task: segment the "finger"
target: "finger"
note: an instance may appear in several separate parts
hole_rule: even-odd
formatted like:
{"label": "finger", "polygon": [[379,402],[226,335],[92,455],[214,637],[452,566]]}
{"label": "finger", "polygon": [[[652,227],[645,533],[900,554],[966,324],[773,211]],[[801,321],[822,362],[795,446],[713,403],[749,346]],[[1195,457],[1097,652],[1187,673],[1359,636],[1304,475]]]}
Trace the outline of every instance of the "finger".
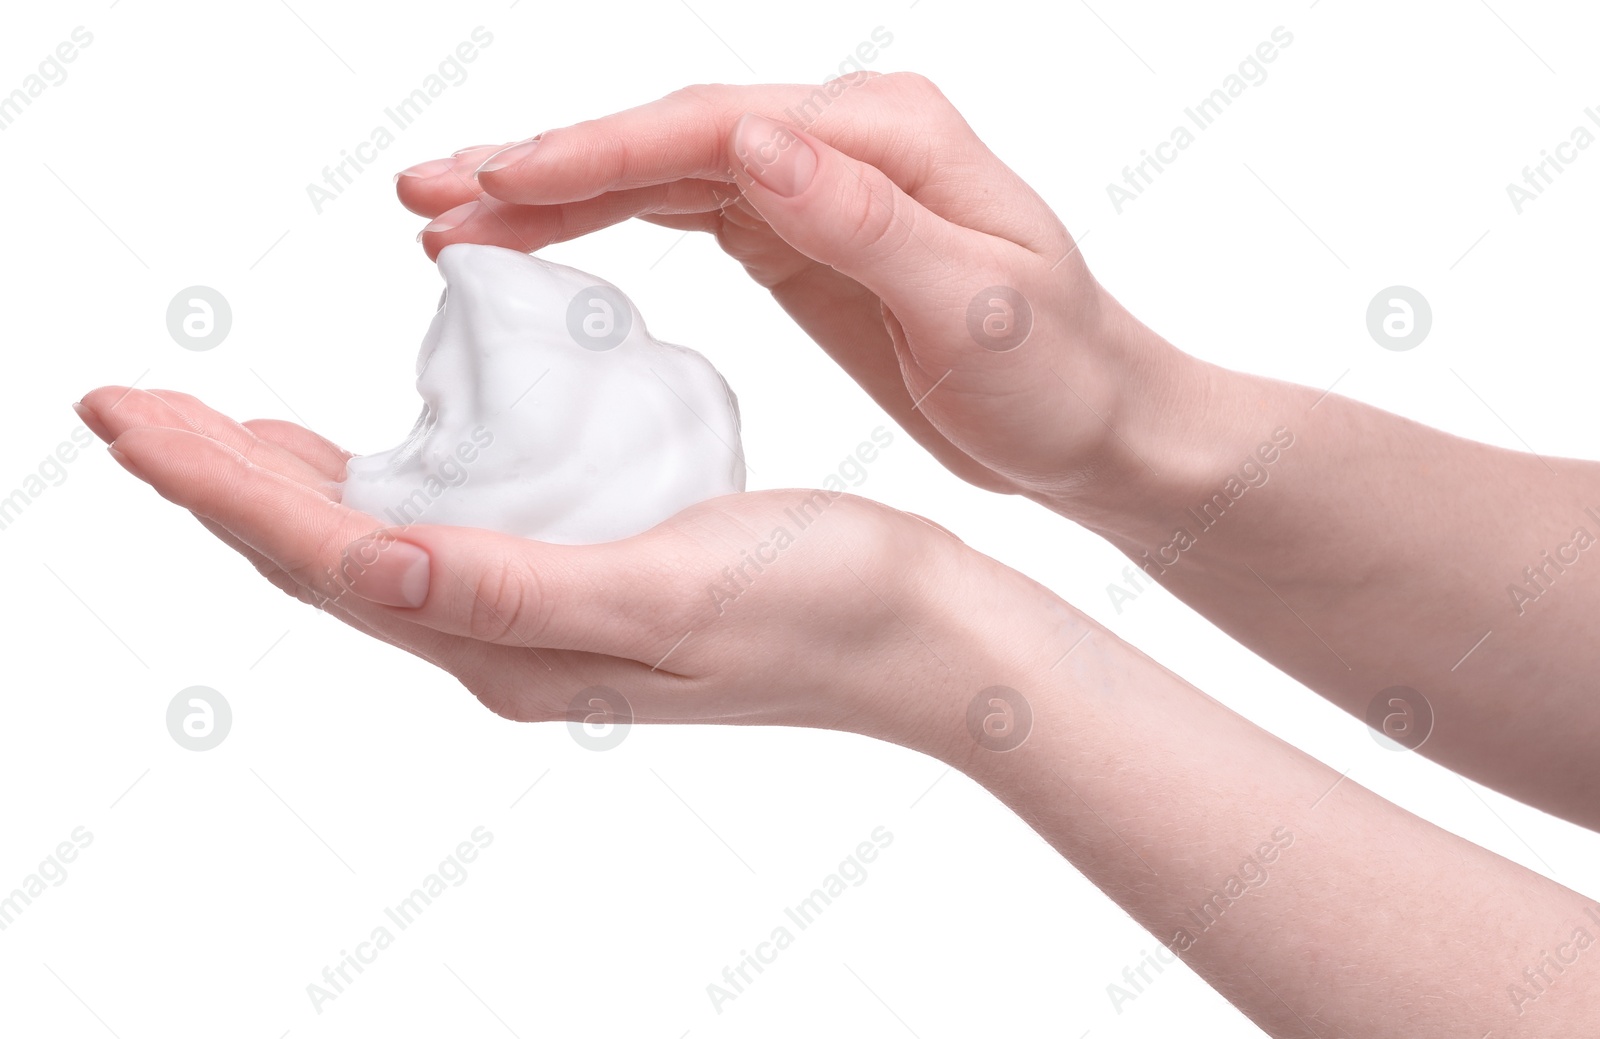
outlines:
{"label": "finger", "polygon": [[[1049,355],[1045,351],[992,350],[972,324],[974,304],[1010,303],[1003,286],[1029,285],[1048,277],[1038,256],[1023,246],[952,223],[924,207],[879,170],[842,153],[806,133],[751,115],[733,129],[731,149],[740,159],[739,173],[745,200],[796,252],[861,283],[902,321],[914,366],[906,368],[905,383],[920,406],[948,374],[960,371],[942,390],[945,400],[955,395],[1003,395],[1014,392],[1019,379],[1038,376]],[[778,284],[773,290],[781,299],[786,287]],[[1024,336],[1034,328],[1030,315]]]}
{"label": "finger", "polygon": [[382,603],[409,619],[445,632],[500,645],[551,647],[625,658],[656,668],[705,611],[705,574],[697,573],[666,539],[652,532],[620,542],[586,546],[552,545],[476,528],[419,525],[388,530],[347,547],[340,569],[354,593]]}
{"label": "finger", "polygon": [[610,193],[597,198],[563,205],[523,206],[480,195],[440,215],[423,233],[424,246],[433,257],[446,245],[461,241],[495,245],[530,252],[556,242],[567,241],[640,215],[689,215],[715,213],[738,196],[729,184],[697,180],[684,181]]}
{"label": "finger", "polygon": [[401,203],[412,212],[431,218],[476,196],[480,190],[474,175],[477,168],[491,155],[507,145],[483,145],[460,150],[451,157],[426,161],[403,170],[395,175],[396,192]]}
{"label": "finger", "polygon": [[[465,151],[452,158],[421,163],[397,175],[397,192],[403,204],[414,212],[434,218],[460,205],[487,196],[474,176],[476,168],[489,154],[478,149]],[[669,188],[679,184],[694,186],[722,186],[724,195],[736,194],[726,189],[731,179],[725,169],[720,177],[710,180],[691,178],[644,186],[648,188]],[[697,194],[690,202],[673,206],[642,207],[637,211],[680,212],[700,211]],[[639,188],[605,194],[626,196]],[[654,199],[656,195],[642,193],[641,198]]]}
{"label": "finger", "polygon": [[[141,426],[122,433],[113,446],[166,499],[218,523],[300,583],[370,623],[384,615],[472,639],[526,648],[576,650],[638,660],[656,641],[642,636],[675,615],[667,583],[640,581],[640,550],[620,547],[630,543],[587,547],[555,546],[476,529],[424,525],[387,531],[378,520],[326,499],[312,489],[248,462],[224,444],[185,430]],[[423,608],[397,610],[391,605],[415,597]]]}
{"label": "finger", "polygon": [[[278,491],[277,502],[298,499],[284,514],[326,515],[335,504],[289,479],[249,464],[243,457],[220,442],[189,431],[157,427],[139,427],[124,432],[115,442],[116,449],[167,499],[190,509],[205,528],[247,559],[271,584],[302,602],[325,611],[366,634],[413,653],[453,673],[468,673],[481,666],[484,650],[461,639],[374,608],[349,592],[337,577],[310,564],[289,564],[273,551],[294,540],[288,526],[247,506],[228,509],[226,502],[242,503],[252,482]],[[378,524],[369,517],[344,509],[351,531],[366,532]],[[344,539],[335,535],[333,549],[336,554]],[[276,544],[270,532],[278,526]]]}
{"label": "finger", "polygon": [[246,458],[290,478],[328,490],[328,478],[296,454],[256,436],[252,431],[187,394],[168,390],[145,391],[111,386],[95,390],[85,396],[82,404],[95,414],[103,430],[113,441],[128,429],[138,426],[159,426],[187,430],[219,441]]}
{"label": "finger", "polygon": [[923,408],[929,389],[948,389],[948,383],[939,383],[947,368],[930,373],[915,367],[903,371],[896,344],[903,346],[904,335],[897,320],[878,297],[838,271],[803,257],[799,258],[812,268],[803,278],[790,278],[775,285],[772,293],[794,321],[842,367],[903,430],[961,478],[986,489],[1009,493],[1011,486],[957,447],[929,420]]}
{"label": "finger", "polygon": [[383,526],[378,520],[335,502],[314,488],[246,460],[240,453],[216,440],[182,429],[147,426],[125,430],[111,445],[139,477],[152,485],[162,496],[204,518],[214,520],[298,581],[327,599],[341,600],[347,592],[336,574],[342,545]]}
{"label": "finger", "polygon": [[740,121],[730,134],[730,150],[745,198],[773,230],[798,252],[859,282],[894,310],[927,311],[931,301],[947,296],[952,307],[957,296],[947,291],[970,280],[969,269],[1003,250],[1024,254],[1020,247],[951,223],[926,209],[879,169],[843,153],[803,131],[796,131],[755,114]]}
{"label": "finger", "polygon": [[[574,698],[598,685],[624,691],[632,702],[647,708],[651,700],[660,698],[672,676],[665,673],[652,674],[635,661],[557,650],[534,650],[488,643],[441,632],[380,609],[367,608],[365,617],[347,607],[348,603],[364,601],[350,595],[341,600],[328,599],[299,582],[215,520],[196,515],[196,519],[217,538],[243,556],[268,582],[298,601],[327,613],[354,630],[418,657],[451,674],[488,707],[502,716],[526,722],[568,717]],[[638,721],[653,720],[648,709],[633,718]]]}
{"label": "finger", "polygon": [[[609,192],[692,178],[729,180],[731,163],[725,144],[730,129],[746,111],[758,111],[776,119],[814,111],[806,103],[818,89],[802,85],[723,86],[694,86],[632,109],[544,133],[490,157],[476,172],[482,189],[497,198],[526,205],[576,201]],[[929,153],[926,145],[908,151],[883,139],[892,113],[856,108],[851,119],[828,118],[825,124],[845,148],[871,162],[880,162],[908,175],[923,173]],[[840,84],[862,84],[878,78],[870,74],[838,80]],[[826,116],[834,101],[824,96],[825,106],[815,110]]]}
{"label": "finger", "polygon": [[716,213],[669,215],[652,214],[639,216],[640,220],[676,230],[715,233],[721,226],[721,216]]}
{"label": "finger", "polygon": [[96,436],[109,445],[120,431],[134,424],[121,419],[116,413],[135,390],[129,387],[105,386],[91,391],[72,407],[75,411]]}
{"label": "finger", "polygon": [[251,463],[219,441],[189,431],[166,427],[139,427],[125,431],[114,443],[119,454],[164,497],[194,512],[205,526],[248,559],[269,581],[295,597],[327,611],[358,630],[410,652],[454,675],[490,709],[510,719],[537,720],[566,717],[573,697],[595,685],[610,685],[644,701],[674,692],[674,674],[646,670],[637,661],[533,646],[494,644],[446,632],[351,593],[352,575],[339,572],[347,543],[379,526],[375,520],[327,500],[303,485]]}
{"label": "finger", "polygon": [[[837,78],[824,85],[696,86],[624,112],[551,131],[491,157],[475,174],[482,191],[494,197],[523,204],[551,204],[595,197],[603,193],[690,178],[729,179],[737,161],[726,146],[732,129],[748,111],[807,132],[880,171],[929,208],[948,219],[1058,258],[1071,243],[1046,203],[982,143],[960,114],[931,82],[910,72],[881,75],[865,72]],[[975,194],[1006,197],[1012,205],[974,205]]]}
{"label": "finger", "polygon": [[[355,616],[334,601],[323,599],[298,583],[269,559],[236,537],[218,522],[195,514],[196,520],[220,541],[246,559],[258,573],[276,588],[300,602],[326,612],[362,633],[400,648],[408,648],[392,637]],[[421,641],[434,643],[437,648],[444,648],[444,639],[434,638],[439,634],[427,629],[418,629],[426,632]]]}
{"label": "finger", "polygon": [[263,440],[269,441],[296,455],[328,480],[340,481],[344,479],[347,463],[354,456],[329,440],[297,424],[273,419],[253,419],[244,421],[242,425]]}
{"label": "finger", "polygon": [[[189,423],[191,429],[229,446],[253,464],[263,465],[285,476],[316,486],[325,492],[330,490],[328,477],[316,467],[307,462],[299,453],[288,450],[274,441],[260,437],[247,426],[211,408],[192,395],[168,389],[153,389],[148,393],[163,402]],[[343,478],[341,473],[332,480]]]}

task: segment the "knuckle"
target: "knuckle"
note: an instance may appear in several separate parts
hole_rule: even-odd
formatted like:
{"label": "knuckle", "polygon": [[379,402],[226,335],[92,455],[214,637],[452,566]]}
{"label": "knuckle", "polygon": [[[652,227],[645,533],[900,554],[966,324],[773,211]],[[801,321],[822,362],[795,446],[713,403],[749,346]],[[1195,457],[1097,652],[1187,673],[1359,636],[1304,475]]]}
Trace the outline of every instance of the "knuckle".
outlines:
{"label": "knuckle", "polygon": [[712,107],[726,88],[715,84],[698,83],[684,86],[666,95],[667,99],[704,108]]}
{"label": "knuckle", "polygon": [[474,582],[472,588],[473,596],[468,615],[468,633],[472,638],[487,642],[536,641],[544,629],[544,619],[541,615],[543,598],[539,593],[536,575],[528,568],[512,561],[503,561],[484,570]]}
{"label": "knuckle", "polygon": [[840,75],[836,78],[844,87],[853,87],[862,85],[874,79],[881,78],[883,74],[874,70],[858,69]]}
{"label": "knuckle", "polygon": [[885,105],[897,111],[902,117],[892,131],[897,146],[915,153],[924,153],[936,148],[970,144],[975,137],[966,121],[955,106],[932,80],[916,72],[896,72],[882,76],[877,82],[867,85],[867,91],[879,92]]}
{"label": "knuckle", "polygon": [[919,545],[917,539],[908,535],[912,532],[902,520],[899,513],[888,507],[863,500],[858,509],[858,539],[855,546],[859,560],[864,568],[880,577],[904,574],[918,554]]}
{"label": "knuckle", "polygon": [[348,589],[347,584],[358,579],[361,568],[359,562],[350,565],[345,558],[345,549],[357,537],[335,525],[322,534],[312,552],[304,558],[296,557],[285,560],[279,568],[286,578],[305,588],[308,598],[301,599],[321,608],[321,603],[338,600]]}
{"label": "knuckle", "polygon": [[675,568],[646,566],[637,571],[639,596],[635,602],[619,604],[609,619],[617,636],[628,644],[636,646],[641,656],[648,656],[658,647],[663,652],[690,630],[704,624],[696,591],[687,577]]}
{"label": "knuckle", "polygon": [[883,76],[881,82],[882,88],[891,91],[906,99],[925,103],[949,104],[944,94],[928,77],[913,71],[898,71]]}
{"label": "knuckle", "polygon": [[[696,521],[679,516],[641,537],[652,539],[653,552],[642,552],[633,569],[635,594],[610,610],[610,621],[619,637],[638,647],[645,656],[658,647],[663,652],[691,630],[705,626],[707,601],[703,572],[690,566],[688,560],[704,554],[699,542],[705,520]],[[678,662],[692,647],[686,646],[674,653],[673,660]],[[730,531],[722,536],[734,537]]]}
{"label": "knuckle", "polygon": [[898,191],[881,175],[867,178],[863,190],[859,195],[849,226],[849,241],[855,249],[868,254],[879,255],[896,251],[905,245],[910,231]]}

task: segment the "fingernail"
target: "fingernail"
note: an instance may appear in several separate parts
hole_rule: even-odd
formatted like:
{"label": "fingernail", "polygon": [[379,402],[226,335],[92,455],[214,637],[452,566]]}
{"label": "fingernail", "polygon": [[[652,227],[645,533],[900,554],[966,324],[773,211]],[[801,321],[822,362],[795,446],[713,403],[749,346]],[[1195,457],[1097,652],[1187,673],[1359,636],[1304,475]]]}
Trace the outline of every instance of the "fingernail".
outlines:
{"label": "fingernail", "polygon": [[424,227],[417,237],[419,242],[424,234],[448,231],[460,226],[472,218],[481,207],[481,202],[474,200],[448,210]]}
{"label": "fingernail", "polygon": [[499,150],[488,157],[477,169],[475,175],[499,170],[524,160],[533,154],[538,148],[542,134]]}
{"label": "fingernail", "polygon": [[734,137],[736,155],[747,174],[763,187],[781,196],[792,197],[804,191],[812,181],[817,167],[817,154],[800,136],[786,126],[752,113],[746,113],[736,126]]}
{"label": "fingernail", "polygon": [[391,606],[410,608],[420,607],[426,601],[430,577],[429,557],[422,548],[380,531],[356,540],[344,549],[340,573],[350,591],[368,601]]}
{"label": "fingernail", "polygon": [[394,176],[397,183],[401,177],[409,177],[426,179],[439,176],[450,171],[455,164],[448,159],[437,159],[423,162],[402,170]]}
{"label": "fingernail", "polygon": [[114,443],[107,446],[107,451],[115,461],[133,476],[145,482],[149,482],[144,473],[123,453],[117,449]]}
{"label": "fingernail", "polygon": [[504,145],[490,144],[482,145],[472,146],[458,150],[452,153],[452,158],[460,157],[469,153],[479,151],[502,148]]}
{"label": "fingernail", "polygon": [[73,404],[73,409],[83,423],[94,435],[107,442],[113,439],[108,430],[101,422],[95,412],[88,408],[81,401]]}

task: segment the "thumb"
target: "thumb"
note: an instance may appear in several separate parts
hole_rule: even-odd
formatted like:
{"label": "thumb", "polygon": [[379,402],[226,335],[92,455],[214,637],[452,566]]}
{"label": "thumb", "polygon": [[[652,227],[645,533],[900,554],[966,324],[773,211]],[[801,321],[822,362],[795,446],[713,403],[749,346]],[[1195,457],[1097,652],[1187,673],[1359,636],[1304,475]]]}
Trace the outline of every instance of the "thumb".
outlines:
{"label": "thumb", "polygon": [[442,632],[506,646],[589,652],[654,663],[694,626],[689,619],[701,601],[689,593],[688,571],[674,563],[670,549],[648,533],[619,542],[582,546],[547,544],[477,528],[419,525],[375,532],[350,543],[344,551],[339,577],[353,595],[389,608],[406,619]]}
{"label": "thumb", "polygon": [[933,301],[926,296],[930,285],[957,282],[985,236],[945,220],[908,195],[876,166],[854,159],[809,134],[749,112],[731,130],[729,155],[746,198],[778,235],[799,252],[860,282],[892,307],[925,311]]}

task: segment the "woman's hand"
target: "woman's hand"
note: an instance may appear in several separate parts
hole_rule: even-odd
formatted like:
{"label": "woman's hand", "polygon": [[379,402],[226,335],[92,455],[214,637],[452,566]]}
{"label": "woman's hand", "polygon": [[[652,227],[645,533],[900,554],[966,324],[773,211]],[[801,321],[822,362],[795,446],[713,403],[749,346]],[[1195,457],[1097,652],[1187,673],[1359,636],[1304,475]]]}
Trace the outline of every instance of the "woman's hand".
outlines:
{"label": "woman's hand", "polygon": [[625,696],[626,712],[610,702],[609,714],[643,722],[743,722],[849,729],[948,757],[972,750],[963,713],[978,690],[1005,679],[1001,652],[1009,625],[991,610],[975,622],[966,613],[1015,589],[1029,609],[1043,591],[927,521],[851,496],[796,490],[731,495],[694,506],[641,536],[597,546],[550,545],[479,529],[427,525],[393,528],[337,503],[337,486],[349,454],[298,426],[273,420],[237,424],[183,393],[104,388],[87,395],[79,412],[124,466],[195,516],[279,588],[452,673],[492,711],[518,721],[587,716],[602,686]]}
{"label": "woman's hand", "polygon": [[[1555,946],[1594,916],[1594,901],[1418,819],[1243,719],[1013,572],[975,553],[932,524],[852,497],[776,490],[712,499],[635,538],[599,546],[554,546],[474,529],[422,525],[389,530],[331,497],[348,456],[322,439],[286,422],[234,423],[182,394],[105,389],[88,395],[81,414],[126,466],[197,517],[282,589],[453,673],[492,710],[511,718],[774,723],[845,729],[889,739],[945,759],[1003,800],[1149,931],[1163,963],[1179,957],[1271,1035],[1303,1035],[1314,1020],[1322,1033],[1390,1038],[1579,1035],[1600,1011],[1600,989],[1577,978],[1531,982]],[[1142,992],[1131,965],[1109,989],[1115,1007]],[[1451,978],[1452,997],[1418,999],[1442,978]]]}
{"label": "woman's hand", "polygon": [[1092,278],[1072,237],[1039,196],[990,152],[936,87],[917,75],[861,73],[821,86],[694,86],[642,107],[557,130],[512,147],[484,146],[412,167],[398,178],[402,203],[433,220],[422,237],[430,256],[452,242],[471,241],[531,251],[635,217],[674,228],[707,231],[896,419],[951,470],[980,487],[1062,502],[1119,494],[1151,469],[1150,451],[1136,447],[1145,428],[1156,429],[1185,372],[1182,356],[1138,325]]}
{"label": "woman's hand", "polygon": [[[1571,570],[1599,521],[1600,466],[1477,445],[1331,393],[1206,366],[1172,349],[1100,291],[1049,208],[987,150],[935,88],[911,75],[842,79],[834,94],[803,87],[695,87],[641,108],[547,133],[531,149],[479,149],[401,177],[400,197],[417,212],[444,214],[424,240],[430,252],[458,239],[534,248],[635,215],[674,227],[708,229],[903,426],[961,476],[995,490],[1020,491],[1104,535],[1148,574],[1245,645],[1359,718],[1400,687],[1436,700],[1442,721],[1419,750],[1450,768],[1579,824],[1600,829],[1600,759],[1592,752],[1600,711],[1592,692],[1600,666],[1600,584]],[[1032,333],[1016,348],[998,352],[968,330],[969,302],[983,316],[990,286],[1011,287],[1032,305]],[[1533,688],[1541,695],[1511,708],[1507,691]]]}

